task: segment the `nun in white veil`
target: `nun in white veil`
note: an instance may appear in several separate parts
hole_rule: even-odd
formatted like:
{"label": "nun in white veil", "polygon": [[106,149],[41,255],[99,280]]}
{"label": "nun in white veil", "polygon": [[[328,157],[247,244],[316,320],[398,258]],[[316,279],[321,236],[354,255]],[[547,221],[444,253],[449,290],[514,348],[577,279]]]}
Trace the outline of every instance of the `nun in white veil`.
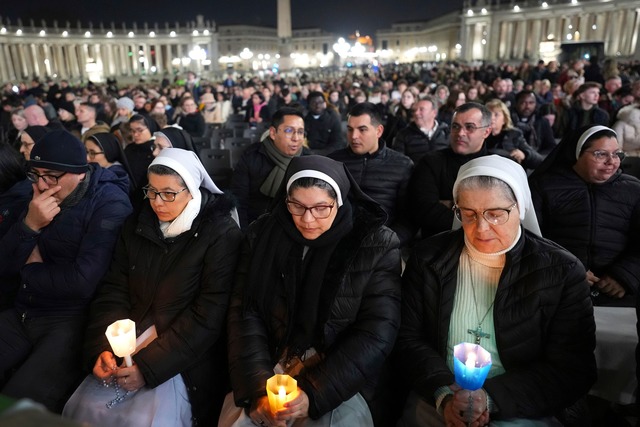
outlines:
{"label": "nun in white veil", "polygon": [[[512,160],[494,155],[473,159],[461,167],[453,189],[456,223],[453,231],[434,236],[417,245],[407,264],[403,277],[402,323],[397,344],[400,366],[412,388],[400,426],[455,426],[459,425],[524,426],[559,426],[565,410],[586,394],[595,380],[595,328],[589,290],[582,264],[566,250],[541,237],[524,169]],[[483,387],[474,391],[462,389],[455,381],[453,366],[453,346],[463,342],[479,344],[492,355],[492,365]]]}
{"label": "nun in white veil", "polygon": [[[149,199],[140,212],[129,219],[124,228],[109,271],[105,277],[91,307],[85,341],[84,362],[88,372],[92,372],[78,388],[65,407],[63,416],[92,425],[121,427],[215,425],[228,386],[226,379],[224,324],[241,236],[231,200],[219,190],[209,176],[195,153],[177,148],[166,148],[148,168],[148,185],[144,189],[145,198]],[[105,336],[107,326],[119,319],[130,319],[135,322],[138,342],[132,366],[128,367],[116,358]]]}

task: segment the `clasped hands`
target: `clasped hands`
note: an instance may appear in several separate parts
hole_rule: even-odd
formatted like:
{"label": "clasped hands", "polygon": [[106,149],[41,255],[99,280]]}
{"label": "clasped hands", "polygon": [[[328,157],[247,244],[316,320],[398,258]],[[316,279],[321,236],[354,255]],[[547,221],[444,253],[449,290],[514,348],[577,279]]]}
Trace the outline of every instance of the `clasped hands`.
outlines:
{"label": "clasped hands", "polygon": [[119,386],[126,391],[135,391],[145,386],[146,382],[142,374],[136,365],[129,367],[124,366],[118,367],[116,361],[115,357],[111,351],[104,351],[99,356],[93,368],[93,374],[97,379],[109,382],[113,377]]}
{"label": "clasped hands", "polygon": [[297,396],[293,399],[285,403],[283,408],[279,410],[274,414],[271,410],[267,396],[259,397],[252,405],[250,411],[250,417],[253,423],[258,426],[273,427],[286,427],[287,421],[298,418],[304,418],[308,417],[309,399],[306,393],[298,387],[297,392]]}
{"label": "clasped hands", "polygon": [[474,391],[459,388],[457,384],[449,386],[455,393],[446,399],[443,404],[443,414],[446,427],[481,427],[489,424],[489,412],[487,408],[487,394],[482,388]]}

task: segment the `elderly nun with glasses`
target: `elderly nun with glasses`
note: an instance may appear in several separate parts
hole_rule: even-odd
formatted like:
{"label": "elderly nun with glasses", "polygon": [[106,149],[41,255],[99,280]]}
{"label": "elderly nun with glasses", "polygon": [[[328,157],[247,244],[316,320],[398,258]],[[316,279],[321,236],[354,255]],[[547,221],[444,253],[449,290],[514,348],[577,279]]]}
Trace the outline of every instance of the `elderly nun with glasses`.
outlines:
{"label": "elderly nun with glasses", "polygon": [[[382,208],[362,192],[343,164],[323,156],[312,155],[292,158],[270,212],[249,225],[245,248],[241,255],[229,315],[229,366],[233,393],[227,396],[219,426],[359,426],[373,426],[372,413],[389,402],[370,405],[377,396],[373,392],[387,357],[393,348],[400,320],[400,274],[401,266],[398,237],[384,225],[387,216]],[[266,391],[266,382],[275,373],[286,373],[297,380],[297,388],[282,409],[271,410]]]}
{"label": "elderly nun with glasses", "polygon": [[[463,228],[436,235],[418,244],[410,258],[403,276],[402,321],[397,347],[399,366],[411,388],[400,426],[560,426],[564,411],[587,393],[596,378],[594,318],[585,271],[581,263],[565,249],[541,237],[524,169],[510,159],[492,155],[471,160],[460,168],[453,190],[455,215],[454,228]],[[460,387],[454,376],[454,346],[466,342],[480,345],[491,354],[492,364],[483,387],[473,391]]]}
{"label": "elderly nun with glasses", "polygon": [[612,129],[599,125],[591,125],[568,134],[534,174],[530,178],[533,200],[543,235],[566,248],[578,258],[584,266],[596,305],[622,304],[633,307],[640,283],[640,180],[622,172],[621,163],[625,155],[620,147],[617,135]]}
{"label": "elderly nun with glasses", "polygon": [[[91,307],[84,348],[85,369],[93,372],[76,391],[65,408],[63,415],[92,425],[121,427],[215,425],[227,388],[226,377],[225,320],[241,237],[231,200],[219,190],[206,172],[195,153],[177,148],[165,148],[148,168],[148,184],[143,190],[147,201],[139,214],[131,217],[124,227],[109,270]],[[132,357],[133,366],[127,367],[115,356],[104,333],[110,324],[121,319],[134,320],[139,343]]]}

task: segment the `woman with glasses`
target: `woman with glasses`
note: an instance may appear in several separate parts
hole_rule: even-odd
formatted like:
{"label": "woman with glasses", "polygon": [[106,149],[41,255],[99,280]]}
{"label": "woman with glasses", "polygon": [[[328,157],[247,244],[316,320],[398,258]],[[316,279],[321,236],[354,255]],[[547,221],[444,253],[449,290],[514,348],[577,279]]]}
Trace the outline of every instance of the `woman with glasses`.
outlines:
{"label": "woman with glasses", "polygon": [[[396,234],[383,226],[386,216],[383,209],[361,191],[343,164],[322,156],[304,156],[292,158],[271,210],[252,224],[247,231],[247,241],[239,262],[229,315],[229,364],[233,394],[228,394],[218,426],[285,426],[287,422],[298,421],[306,426],[370,426],[374,424],[367,402],[374,397],[372,392],[395,340],[400,317],[400,254]],[[283,372],[295,378],[299,387],[293,399],[275,413],[271,411],[265,389],[266,381],[276,373]],[[377,409],[385,408],[388,402],[380,402]]]}
{"label": "woman with glasses", "polygon": [[[640,233],[640,180],[624,173],[620,167],[624,154],[619,145],[616,133],[610,128],[599,125],[592,125],[568,134],[530,178],[533,199],[543,235],[566,248],[578,258],[583,264],[597,304],[616,304],[632,305],[640,283],[640,248],[637,237]],[[628,303],[614,300],[626,297]]]}
{"label": "woman with glasses", "polygon": [[132,189],[136,187],[135,183],[132,178],[128,162],[119,141],[116,136],[110,133],[96,133],[87,138],[84,143],[87,154],[87,161],[90,163],[97,163],[102,167],[110,170],[118,176],[126,179]]}
{"label": "woman with glasses", "polygon": [[159,130],[156,122],[147,115],[135,114],[130,119],[128,123],[131,135],[132,142],[125,147],[124,151],[131,170],[131,175],[136,185],[133,191],[132,203],[136,212],[142,204],[142,199],[135,196],[147,182],[147,169],[154,158],[153,153],[154,133]]}
{"label": "woman with glasses", "polygon": [[[215,425],[226,389],[226,377],[224,325],[241,236],[238,225],[232,217],[233,205],[230,199],[217,188],[194,152],[168,147],[155,159],[148,169],[149,179],[143,193],[147,202],[139,214],[131,217],[124,227],[110,268],[91,307],[84,349],[85,368],[93,372],[76,391],[68,403],[62,415],[93,425],[122,427]],[[128,367],[115,357],[105,335],[107,326],[119,319],[134,320],[139,343],[133,356],[133,367]]]}
{"label": "woman with glasses", "polygon": [[[594,318],[584,269],[574,256],[556,244],[541,238],[524,170],[513,161],[496,155],[490,155],[471,160],[460,168],[453,190],[455,219],[453,231],[434,236],[417,245],[409,259],[403,275],[402,322],[397,344],[398,366],[412,387],[400,426],[532,426],[561,426],[556,417],[588,392],[596,377]],[[453,347],[464,342],[479,344],[491,354],[492,365],[482,388],[474,391],[463,389],[455,382]]]}

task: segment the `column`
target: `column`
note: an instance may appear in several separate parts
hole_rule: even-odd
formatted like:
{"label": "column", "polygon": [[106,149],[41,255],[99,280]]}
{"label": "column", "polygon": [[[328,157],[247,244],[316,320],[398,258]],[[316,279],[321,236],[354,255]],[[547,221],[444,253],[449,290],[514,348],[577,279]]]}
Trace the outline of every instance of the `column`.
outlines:
{"label": "column", "polygon": [[[620,28],[629,29],[628,31],[622,31],[623,42],[621,48],[621,52],[623,56],[633,55],[634,51],[633,40],[634,36],[637,37],[637,23],[636,25],[635,20],[637,14],[635,10],[627,9],[622,12],[624,15],[624,25]],[[636,31],[631,30],[635,27]]]}
{"label": "column", "polygon": [[157,70],[157,74],[161,76],[165,68],[164,63],[164,59],[162,51],[162,44],[160,43],[156,43],[155,46],[155,57]]}
{"label": "column", "polygon": [[[542,36],[542,24],[541,19],[534,19],[531,25],[531,35],[530,39],[532,42],[527,51],[531,58],[536,59],[539,57],[540,46],[540,42],[546,39],[546,35]],[[532,65],[536,65],[533,62]]]}
{"label": "column", "polygon": [[67,48],[69,67],[72,73],[72,76],[77,77],[82,77],[83,73],[80,69],[80,65],[78,57],[77,45],[71,43]]}
{"label": "column", "polygon": [[[634,56],[636,59],[640,57],[640,45],[638,42],[638,30],[633,32],[630,43],[630,54]],[[633,11],[634,19],[634,25],[629,28],[634,28],[638,29],[640,25],[640,9],[636,9]]]}
{"label": "column", "polygon": [[66,77],[68,74],[67,68],[65,63],[61,45],[56,45],[52,48],[54,49],[55,65],[54,72],[58,74],[61,78],[62,76]]}

